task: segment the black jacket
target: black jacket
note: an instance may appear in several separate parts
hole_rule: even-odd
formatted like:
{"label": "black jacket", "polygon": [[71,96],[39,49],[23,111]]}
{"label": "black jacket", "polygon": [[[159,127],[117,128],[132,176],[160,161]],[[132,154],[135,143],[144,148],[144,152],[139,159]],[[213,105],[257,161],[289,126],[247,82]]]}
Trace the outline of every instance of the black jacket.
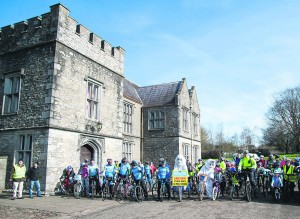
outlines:
{"label": "black jacket", "polygon": [[35,181],[38,180],[39,173],[39,169],[38,167],[36,168],[32,167],[28,170],[27,175],[27,176],[31,181]]}

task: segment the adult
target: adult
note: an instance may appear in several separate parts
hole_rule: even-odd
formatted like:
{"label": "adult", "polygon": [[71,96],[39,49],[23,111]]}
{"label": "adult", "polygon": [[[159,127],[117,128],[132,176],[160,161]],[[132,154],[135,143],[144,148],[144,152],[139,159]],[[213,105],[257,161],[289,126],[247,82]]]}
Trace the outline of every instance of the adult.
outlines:
{"label": "adult", "polygon": [[17,164],[14,165],[12,169],[12,173],[10,179],[10,181],[13,181],[13,195],[12,200],[14,200],[17,198],[16,193],[17,195],[17,190],[18,188],[18,199],[23,199],[22,193],[23,191],[23,184],[26,178],[26,167],[24,164],[22,159],[19,159]]}
{"label": "adult", "polygon": [[266,164],[266,162],[264,158],[264,155],[260,155],[260,160],[257,162],[258,163],[256,164],[261,163],[262,168],[263,167],[267,167],[265,166]]}
{"label": "adult", "polygon": [[287,158],[286,163],[283,167],[284,180],[283,182],[284,186],[286,182],[289,181],[290,189],[290,196],[293,201],[294,199],[294,195],[295,181],[297,180],[297,176],[294,175],[294,167],[295,166],[291,165],[291,160]]}
{"label": "adult", "polygon": [[114,164],[113,166],[112,159],[108,158],[107,160],[107,164],[104,166],[104,170],[103,174],[104,178],[102,188],[102,190],[105,186],[107,180],[108,182],[109,188],[109,192],[112,196],[113,198],[114,194],[113,186],[115,171],[116,168]]}
{"label": "adult", "polygon": [[169,178],[170,180],[170,171],[169,167],[166,166],[166,161],[163,159],[160,160],[160,165],[158,169],[157,175],[158,183],[157,194],[158,192],[158,200],[162,202],[164,200],[159,196],[161,195],[160,192],[162,183],[164,182],[167,190],[168,196],[168,200],[170,200],[170,187],[171,189]]}
{"label": "adult", "polygon": [[128,182],[129,179],[128,178],[130,174],[130,171],[131,169],[126,157],[123,157],[120,164],[118,170],[119,168],[117,179],[115,186],[115,192],[121,180],[123,180],[123,184],[125,192],[124,198],[126,199],[127,198]]}
{"label": "adult", "polygon": [[249,156],[249,151],[247,150],[246,149],[243,153],[243,157],[240,162],[238,168],[238,170],[239,172],[244,171],[245,175],[244,174],[245,180],[248,174],[250,181],[250,182],[255,194],[255,196],[257,195],[256,192],[255,174],[255,170],[257,165],[256,164],[256,160],[255,162],[254,158]]}
{"label": "adult", "polygon": [[135,180],[136,185],[141,185],[142,188],[144,192],[145,196],[145,198],[148,198],[148,194],[143,177],[143,171],[141,167],[140,167],[136,161],[132,161],[131,166],[131,175],[132,175],[134,182]]}
{"label": "adult", "polygon": [[35,186],[37,191],[37,197],[42,197],[41,194],[40,188],[39,175],[39,171],[38,162],[34,162],[33,166],[29,169],[27,173],[27,177],[28,177],[30,182],[29,193],[29,198],[33,198],[32,189],[33,191],[33,186]]}
{"label": "adult", "polygon": [[200,181],[202,181],[206,186],[206,193],[209,199],[212,199],[212,193],[214,177],[214,169],[216,165],[216,161],[212,159],[208,159],[203,167],[201,168],[199,174],[198,172],[198,177],[200,177]]}
{"label": "adult", "polygon": [[99,168],[97,164],[96,164],[94,159],[92,157],[90,164],[89,163],[88,168],[89,174],[88,172],[89,178],[89,197],[92,198],[92,186],[94,180],[96,184],[96,194],[100,192],[99,189],[100,191],[99,178]]}

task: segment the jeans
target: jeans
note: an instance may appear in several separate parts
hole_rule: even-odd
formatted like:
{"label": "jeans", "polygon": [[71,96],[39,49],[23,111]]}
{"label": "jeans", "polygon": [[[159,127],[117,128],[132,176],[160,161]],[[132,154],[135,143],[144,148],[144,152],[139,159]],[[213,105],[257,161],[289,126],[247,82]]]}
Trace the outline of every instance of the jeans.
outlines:
{"label": "jeans", "polygon": [[35,184],[37,191],[37,196],[39,197],[41,196],[40,185],[40,184],[39,180],[33,181],[35,180],[31,180],[30,183],[29,193],[29,197],[33,197],[32,192],[33,187]]}
{"label": "jeans", "polygon": [[83,178],[81,179],[84,190],[86,195],[88,194],[89,188],[89,179],[87,178]]}
{"label": "jeans", "polygon": [[151,174],[146,174],[147,179],[150,185],[152,186],[152,183]]}

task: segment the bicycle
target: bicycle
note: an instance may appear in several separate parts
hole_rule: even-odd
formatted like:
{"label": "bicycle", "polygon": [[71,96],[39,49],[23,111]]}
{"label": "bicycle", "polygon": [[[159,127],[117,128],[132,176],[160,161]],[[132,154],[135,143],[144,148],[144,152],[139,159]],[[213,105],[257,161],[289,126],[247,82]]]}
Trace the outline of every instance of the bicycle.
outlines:
{"label": "bicycle", "polygon": [[270,173],[271,175],[271,170],[267,169],[265,169],[263,176],[263,181],[262,186],[263,186],[262,190],[263,188],[263,196],[266,197],[268,196],[270,189],[271,179],[270,181],[271,176]]}
{"label": "bicycle", "polygon": [[115,190],[116,192],[115,191],[116,195],[116,199],[121,200],[123,200],[125,197],[125,191],[124,187],[125,185],[124,183],[125,179],[123,178],[119,178],[119,182]]}
{"label": "bicycle", "polygon": [[74,178],[74,183],[73,190],[74,196],[76,199],[80,199],[82,195],[82,191],[84,191],[84,190],[81,179],[81,175],[76,175]]}
{"label": "bicycle", "polygon": [[284,187],[283,191],[284,201],[287,202],[291,200],[291,192],[290,188],[291,186],[290,177],[293,177],[297,175],[295,174],[284,174],[284,176],[287,176],[287,179],[284,179]]}
{"label": "bicycle", "polygon": [[252,199],[252,188],[249,177],[249,174],[251,170],[245,170],[243,171],[244,179],[244,188],[246,199],[249,203]]}
{"label": "bicycle", "polygon": [[231,180],[230,195],[230,199],[233,200],[234,198],[238,198],[239,196],[239,192],[240,182],[239,175],[236,173],[232,173],[231,176]]}
{"label": "bicycle", "polygon": [[96,188],[96,180],[98,179],[94,178],[90,178],[88,179],[93,181],[92,182],[90,186],[91,186],[91,191],[90,198],[93,199],[95,197],[97,189]]}
{"label": "bicycle", "polygon": [[219,196],[220,190],[219,181],[218,183],[218,178],[215,177],[214,180],[213,185],[212,196],[212,200],[215,201]]}
{"label": "bicycle", "polygon": [[136,182],[133,182],[132,186],[130,190],[130,194],[129,192],[131,198],[136,200],[138,202],[143,202],[145,198],[144,190],[143,189],[141,185],[140,187],[140,181],[139,184],[136,184]]}
{"label": "bicycle", "polygon": [[113,184],[114,186],[113,178],[111,178],[107,177],[106,180],[106,181],[102,189],[102,198],[103,202],[107,197],[109,193],[109,198],[112,199],[113,197]]}
{"label": "bicycle", "polygon": [[202,201],[203,200],[206,189],[206,186],[204,180],[205,176],[200,176],[199,182],[199,186],[198,189],[199,187],[198,191],[199,189],[198,195],[199,201]]}
{"label": "bicycle", "polygon": [[[166,180],[161,180],[160,196],[160,198],[167,198],[167,191],[166,187],[165,183],[166,185]],[[154,198],[157,198],[158,196],[158,184],[159,180],[153,185],[152,190],[152,194]]]}
{"label": "bicycle", "polygon": [[277,202],[281,201],[280,200],[280,188],[278,187],[274,187],[274,200]]}

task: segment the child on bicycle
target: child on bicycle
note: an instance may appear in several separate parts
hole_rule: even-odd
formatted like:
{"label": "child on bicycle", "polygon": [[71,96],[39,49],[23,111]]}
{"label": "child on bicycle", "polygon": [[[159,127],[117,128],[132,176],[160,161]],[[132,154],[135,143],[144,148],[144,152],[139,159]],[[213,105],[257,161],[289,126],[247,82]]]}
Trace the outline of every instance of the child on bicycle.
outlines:
{"label": "child on bicycle", "polygon": [[283,183],[281,178],[280,175],[281,173],[282,175],[282,171],[277,169],[275,170],[274,171],[274,177],[273,175],[271,185],[273,197],[275,196],[275,188],[281,189],[279,188],[283,187]]}

